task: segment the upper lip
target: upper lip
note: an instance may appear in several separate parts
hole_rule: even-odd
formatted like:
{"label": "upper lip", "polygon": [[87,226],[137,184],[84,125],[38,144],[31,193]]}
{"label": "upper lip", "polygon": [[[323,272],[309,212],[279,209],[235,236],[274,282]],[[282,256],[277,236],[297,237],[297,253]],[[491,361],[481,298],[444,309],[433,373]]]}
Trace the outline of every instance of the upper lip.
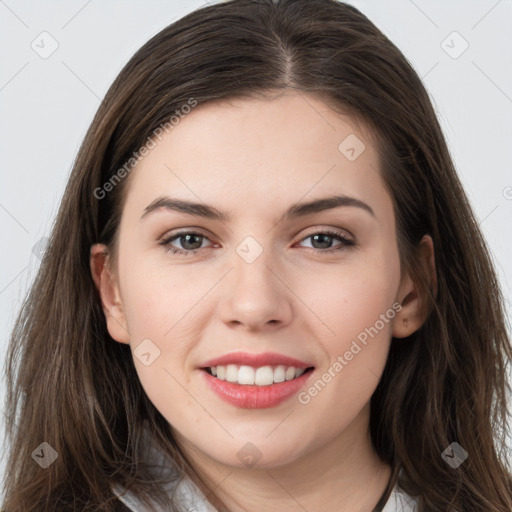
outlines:
{"label": "upper lip", "polygon": [[314,366],[310,363],[306,362],[281,354],[273,352],[266,352],[257,354],[244,352],[234,352],[206,361],[199,366],[202,368],[206,368],[211,367],[222,366],[230,364],[258,367],[274,365],[280,365],[304,369]]}

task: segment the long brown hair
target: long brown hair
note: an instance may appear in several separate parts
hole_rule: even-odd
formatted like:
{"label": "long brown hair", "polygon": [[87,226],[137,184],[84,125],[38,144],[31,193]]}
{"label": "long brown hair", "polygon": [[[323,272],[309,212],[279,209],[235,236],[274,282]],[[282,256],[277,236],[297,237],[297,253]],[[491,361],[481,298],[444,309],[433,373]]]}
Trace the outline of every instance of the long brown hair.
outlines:
{"label": "long brown hair", "polygon": [[[174,441],[170,425],[149,400],[139,382],[129,346],[114,341],[108,334],[100,300],[89,270],[90,246],[100,241],[113,249],[122,210],[130,159],[163,125],[172,130],[170,119],[187,104],[256,95],[288,87],[323,98],[329,105],[362,121],[376,134],[383,176],[394,203],[402,268],[409,270],[430,297],[430,312],[423,326],[407,339],[393,339],[385,371],[371,401],[370,435],[377,454],[392,467],[401,487],[418,498],[420,512],[439,510],[506,512],[512,511],[512,482],[506,457],[507,395],[506,364],[512,357],[512,348],[506,330],[503,300],[489,253],[456,172],[425,87],[402,53],[357,8],[332,0],[235,0],[198,9],[159,32],[132,57],[111,86],[99,108],[78,153],[39,272],[21,310],[11,338],[7,361],[7,430],[10,448],[2,509],[12,511],[124,510],[109,486],[116,483],[126,486],[144,498],[165,500],[163,489],[139,457],[143,432],[147,430],[176,463],[179,473],[199,478]],[[436,250],[437,294],[430,292],[427,278],[417,269],[415,254],[421,237],[430,233]],[[441,454],[453,442],[459,443],[469,456],[458,468],[451,468]],[[59,456],[47,469],[35,463],[32,454],[45,441]],[[176,504],[167,504],[168,510],[179,510]]]}

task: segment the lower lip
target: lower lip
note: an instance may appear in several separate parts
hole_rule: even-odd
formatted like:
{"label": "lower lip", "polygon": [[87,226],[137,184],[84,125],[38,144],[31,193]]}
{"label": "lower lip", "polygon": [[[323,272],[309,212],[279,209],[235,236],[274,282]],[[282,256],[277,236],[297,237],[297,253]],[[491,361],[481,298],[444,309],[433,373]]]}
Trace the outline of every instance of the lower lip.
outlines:
{"label": "lower lip", "polygon": [[314,370],[309,370],[297,378],[287,381],[266,386],[248,385],[242,385],[219,379],[211,375],[206,370],[201,370],[208,386],[221,398],[227,402],[240,408],[249,409],[260,409],[273,407],[278,405],[300,391]]}

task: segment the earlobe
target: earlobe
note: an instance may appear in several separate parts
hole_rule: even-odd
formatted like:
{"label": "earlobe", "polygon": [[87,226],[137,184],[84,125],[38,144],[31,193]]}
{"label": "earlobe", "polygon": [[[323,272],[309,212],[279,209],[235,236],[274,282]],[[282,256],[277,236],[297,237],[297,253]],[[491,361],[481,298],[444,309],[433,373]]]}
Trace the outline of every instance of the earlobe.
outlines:
{"label": "earlobe", "polygon": [[397,313],[393,326],[392,336],[396,338],[402,338],[410,336],[414,332],[422,325],[418,315],[419,299],[415,283],[408,275],[406,277],[401,287],[398,298],[401,305],[401,310]]}
{"label": "earlobe", "polygon": [[95,244],[91,246],[90,257],[90,265],[92,277],[99,293],[109,333],[113,339],[119,342],[129,344],[130,340],[116,276],[112,269],[109,266],[108,248],[103,244]]}
{"label": "earlobe", "polygon": [[[398,299],[402,307],[396,316],[392,333],[393,337],[398,338],[408,337],[419,329],[425,321],[429,312],[429,308],[425,306],[429,303],[429,297],[422,296],[420,288],[410,275],[406,275],[401,285],[399,292]],[[435,298],[438,290],[433,241],[430,235],[424,235],[419,245],[418,258],[420,259],[419,263],[429,281],[429,288]]]}

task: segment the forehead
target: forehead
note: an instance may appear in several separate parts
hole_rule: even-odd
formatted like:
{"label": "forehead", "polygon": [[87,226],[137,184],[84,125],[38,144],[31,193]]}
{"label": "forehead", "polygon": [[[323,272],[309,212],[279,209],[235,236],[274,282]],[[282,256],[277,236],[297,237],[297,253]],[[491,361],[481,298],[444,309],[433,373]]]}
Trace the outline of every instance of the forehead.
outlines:
{"label": "forehead", "polygon": [[284,201],[291,202],[333,193],[348,194],[367,199],[385,192],[380,175],[377,151],[363,123],[334,111],[319,98],[308,94],[289,91],[262,98],[234,99],[201,105],[194,108],[166,135],[156,145],[132,172],[126,203],[142,212],[146,206],[158,196],[167,195],[219,205],[228,202],[231,210],[258,211],[262,214]]}

